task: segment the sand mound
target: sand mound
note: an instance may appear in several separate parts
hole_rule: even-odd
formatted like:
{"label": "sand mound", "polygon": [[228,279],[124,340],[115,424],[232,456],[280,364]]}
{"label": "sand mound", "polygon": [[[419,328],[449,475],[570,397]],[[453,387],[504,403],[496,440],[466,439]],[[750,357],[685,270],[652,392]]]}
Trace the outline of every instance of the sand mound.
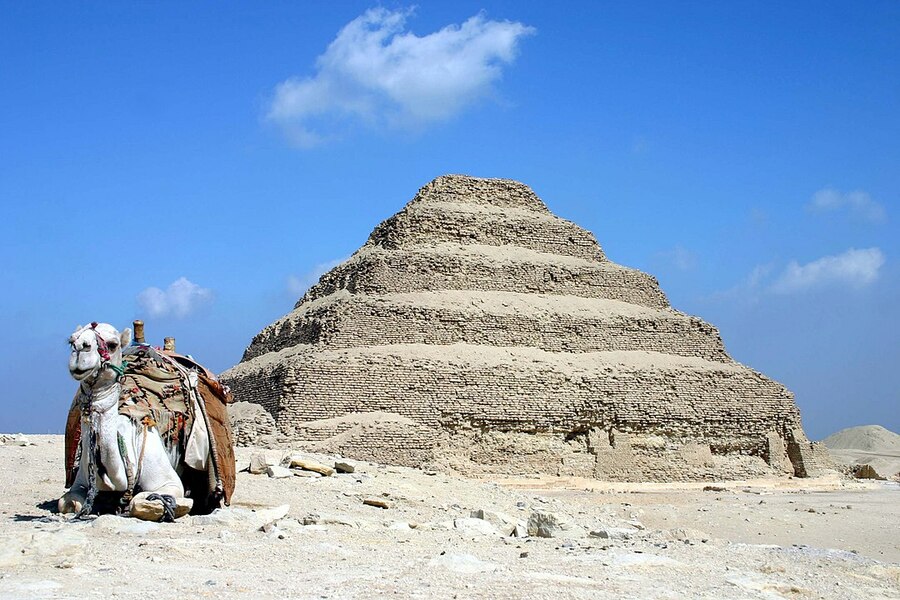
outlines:
{"label": "sand mound", "polygon": [[878,425],[867,425],[847,428],[833,434],[822,441],[829,449],[851,449],[879,453],[900,453],[900,435]]}

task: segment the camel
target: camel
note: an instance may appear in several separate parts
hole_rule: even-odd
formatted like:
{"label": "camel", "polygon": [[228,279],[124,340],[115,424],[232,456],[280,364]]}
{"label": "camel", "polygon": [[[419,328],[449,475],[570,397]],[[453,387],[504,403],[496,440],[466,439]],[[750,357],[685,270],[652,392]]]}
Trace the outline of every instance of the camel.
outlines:
{"label": "camel", "polygon": [[[217,461],[215,449],[202,456],[214,459],[198,467],[201,471],[186,469],[183,448],[164,443],[154,419],[137,420],[123,411],[121,405],[123,379],[127,366],[123,359],[123,349],[127,360],[134,360],[135,347],[130,347],[131,329],[119,331],[108,323],[93,323],[77,328],[68,340],[71,350],[68,367],[70,374],[80,386],[71,410],[67,435],[71,435],[73,450],[76,440],[80,447],[80,461],[70,488],[58,501],[58,511],[83,517],[91,513],[98,492],[122,492],[122,503],[130,515],[149,519],[133,507],[153,501],[161,503],[165,521],[187,512],[195,501],[186,497],[187,470],[205,485],[217,483],[213,506],[206,506],[207,498],[197,498],[207,511],[217,507],[223,494],[221,466],[228,460]],[[137,349],[175,366],[176,370],[191,378],[190,386],[203,396],[204,405],[219,411],[226,416],[225,435],[221,436],[232,464],[231,437],[224,406],[231,398],[226,389],[222,388],[211,374],[188,358],[172,353],[160,353],[144,344]],[[234,477],[224,483],[224,500],[229,503]],[[216,392],[219,408],[212,407],[208,395],[211,389]],[[175,362],[188,362],[192,368],[189,372]],[[76,426],[80,418],[80,440]],[[203,416],[207,418],[206,409],[202,409]]]}

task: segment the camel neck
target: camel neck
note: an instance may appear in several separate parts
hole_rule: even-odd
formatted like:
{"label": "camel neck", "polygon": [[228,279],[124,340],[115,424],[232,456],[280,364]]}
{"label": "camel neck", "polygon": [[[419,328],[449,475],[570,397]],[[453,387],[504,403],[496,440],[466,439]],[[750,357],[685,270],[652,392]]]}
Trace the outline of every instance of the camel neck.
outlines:
{"label": "camel neck", "polygon": [[81,391],[88,409],[91,414],[104,415],[108,413],[117,414],[117,410],[120,393],[120,384],[116,381],[102,383],[96,383],[86,390],[82,387]]}

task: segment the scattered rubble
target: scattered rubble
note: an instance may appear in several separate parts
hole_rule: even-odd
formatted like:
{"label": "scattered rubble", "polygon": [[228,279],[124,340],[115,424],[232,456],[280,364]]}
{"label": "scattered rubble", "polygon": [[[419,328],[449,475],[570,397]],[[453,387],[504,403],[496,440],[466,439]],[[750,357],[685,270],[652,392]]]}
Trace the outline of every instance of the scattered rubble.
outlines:
{"label": "scattered rubble", "polygon": [[376,507],[384,509],[388,509],[392,506],[390,504],[387,500],[380,498],[370,498],[372,497],[363,499],[362,503],[365,505]]}
{"label": "scattered rubble", "polygon": [[[61,445],[40,443],[26,452],[0,446],[0,598],[108,597],[120,580],[128,581],[134,592],[161,600],[202,596],[277,598],[334,596],[347,597],[569,597],[576,599],[679,596],[733,599],[771,595],[863,600],[900,596],[900,556],[889,534],[896,483],[835,479],[829,489],[794,483],[740,484],[748,493],[726,494],[724,503],[695,484],[666,488],[629,484],[585,491],[582,482],[561,477],[493,483],[356,461],[354,473],[330,476],[260,461],[310,478],[276,480],[240,471],[234,505],[203,515],[183,517],[170,524],[109,515],[81,520],[53,514],[50,505],[39,507],[34,497],[51,499],[59,490],[61,473],[48,471],[59,461]],[[341,459],[310,453],[305,457],[329,467]],[[238,449],[238,460],[249,461],[250,454],[267,454],[260,449]],[[756,492],[766,494],[763,505]]]}
{"label": "scattered rubble", "polygon": [[282,461],[282,465],[292,468],[296,468],[321,474],[324,476],[331,476],[335,471],[335,469],[300,454],[293,454],[285,457]]}
{"label": "scattered rubble", "polygon": [[527,535],[546,538],[575,538],[584,536],[584,530],[580,527],[568,516],[561,513],[542,510],[538,510],[531,513],[527,523]]}

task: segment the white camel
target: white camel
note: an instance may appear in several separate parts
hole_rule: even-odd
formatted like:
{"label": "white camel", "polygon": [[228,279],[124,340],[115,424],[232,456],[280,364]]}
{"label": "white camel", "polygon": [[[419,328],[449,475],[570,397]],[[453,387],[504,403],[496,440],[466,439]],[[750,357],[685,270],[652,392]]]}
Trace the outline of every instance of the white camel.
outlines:
{"label": "white camel", "polygon": [[72,377],[79,382],[82,417],[80,445],[81,454],[79,468],[73,485],[58,501],[59,513],[89,514],[97,491],[127,492],[139,487],[142,491],[134,497],[135,502],[146,499],[152,494],[158,494],[160,502],[172,504],[184,496],[184,487],[155,427],[145,428],[118,412],[120,393],[119,379],[122,372],[122,349],[131,342],[131,329],[119,331],[107,323],[93,323],[86,326],[79,326],[68,340],[71,347],[69,370]]}

